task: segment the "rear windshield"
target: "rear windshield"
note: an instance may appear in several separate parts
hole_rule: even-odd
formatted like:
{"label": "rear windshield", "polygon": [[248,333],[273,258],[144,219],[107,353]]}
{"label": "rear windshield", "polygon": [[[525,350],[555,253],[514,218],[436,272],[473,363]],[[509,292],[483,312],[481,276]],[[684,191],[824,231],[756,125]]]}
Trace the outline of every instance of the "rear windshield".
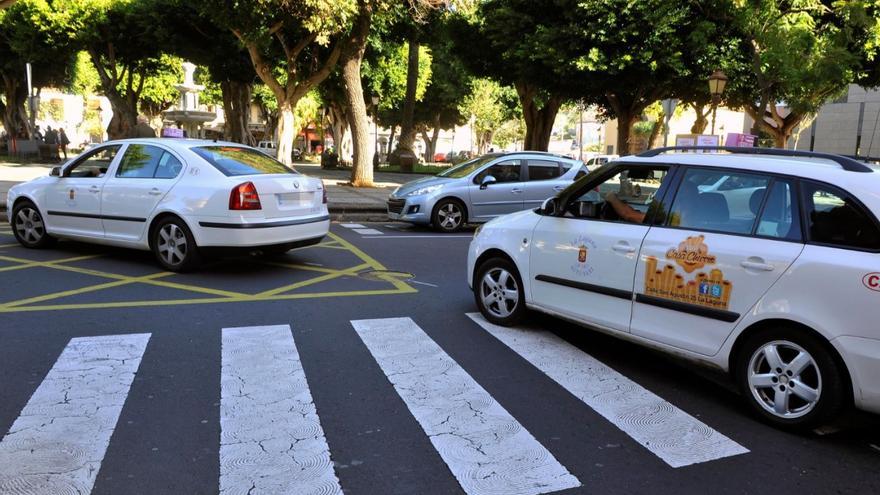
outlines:
{"label": "rear windshield", "polygon": [[249,148],[226,146],[205,146],[192,148],[193,151],[227,176],[234,176],[264,174],[284,174],[297,173],[291,168],[287,167],[278,161],[258,151]]}

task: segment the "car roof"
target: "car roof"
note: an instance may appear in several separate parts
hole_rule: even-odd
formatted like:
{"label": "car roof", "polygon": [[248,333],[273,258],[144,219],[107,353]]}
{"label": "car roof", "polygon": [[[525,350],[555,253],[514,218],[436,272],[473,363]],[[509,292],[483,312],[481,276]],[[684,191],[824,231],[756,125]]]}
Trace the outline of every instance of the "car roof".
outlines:
{"label": "car roof", "polygon": [[162,145],[177,149],[187,149],[200,146],[226,146],[247,147],[249,146],[239,143],[216,140],[185,138],[128,138],[108,141],[100,144],[102,145],[121,144],[131,143],[148,144],[150,143]]}

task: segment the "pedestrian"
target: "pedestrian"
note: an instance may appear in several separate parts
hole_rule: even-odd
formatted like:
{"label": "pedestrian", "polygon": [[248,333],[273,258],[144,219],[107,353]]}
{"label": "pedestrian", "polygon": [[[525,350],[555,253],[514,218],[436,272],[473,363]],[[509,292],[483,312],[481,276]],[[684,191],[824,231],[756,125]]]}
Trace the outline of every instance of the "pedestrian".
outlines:
{"label": "pedestrian", "polygon": [[148,120],[145,116],[139,115],[137,118],[137,124],[133,130],[133,137],[142,138],[152,138],[156,137],[155,130],[148,124]]}
{"label": "pedestrian", "polygon": [[39,125],[36,125],[34,129],[33,136],[32,138],[38,141],[43,141],[44,137]]}
{"label": "pedestrian", "polygon": [[60,132],[59,137],[59,142],[60,148],[63,154],[63,158],[66,162],[67,158],[67,147],[70,143],[70,141],[64,129],[65,128],[61,128],[59,132]]}
{"label": "pedestrian", "polygon": [[49,155],[49,159],[55,161],[59,160],[58,151],[58,134],[51,126],[47,126],[46,132],[44,136],[44,142],[48,147]]}

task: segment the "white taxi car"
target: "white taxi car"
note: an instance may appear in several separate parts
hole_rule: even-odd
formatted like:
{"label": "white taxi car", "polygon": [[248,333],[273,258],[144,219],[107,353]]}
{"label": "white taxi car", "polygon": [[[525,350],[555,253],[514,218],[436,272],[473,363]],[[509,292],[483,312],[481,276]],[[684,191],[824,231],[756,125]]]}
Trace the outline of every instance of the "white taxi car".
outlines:
{"label": "white taxi car", "polygon": [[198,265],[201,248],[238,248],[272,254],[319,242],[329,231],[329,220],[326,192],[320,180],[306,177],[254,149],[239,144],[197,140],[157,139],[130,139],[107,142],[52,170],[51,175],[14,186],[8,193],[7,210],[14,235],[23,246],[33,248],[49,247],[58,237],[152,251],[159,263],[167,270],[184,271]]}
{"label": "white taxi car", "polygon": [[502,217],[481,227],[469,248],[468,279],[481,313],[494,324],[511,325],[518,321],[528,308],[554,315],[598,330],[730,372],[755,412],[778,427],[805,428],[827,421],[849,404],[880,414],[880,226],[880,172],[863,163],[836,155],[772,150],[726,148],[724,153],[672,153],[673,149],[661,149],[607,163],[538,208]]}

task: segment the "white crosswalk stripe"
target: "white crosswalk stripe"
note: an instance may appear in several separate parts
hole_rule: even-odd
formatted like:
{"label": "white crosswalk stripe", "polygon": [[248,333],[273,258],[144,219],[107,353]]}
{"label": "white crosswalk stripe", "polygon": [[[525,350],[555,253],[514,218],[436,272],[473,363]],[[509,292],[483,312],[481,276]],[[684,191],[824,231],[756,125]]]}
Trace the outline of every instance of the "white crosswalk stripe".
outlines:
{"label": "white crosswalk stripe", "polygon": [[629,379],[552,333],[533,329],[500,327],[489,322],[478,313],[469,313],[469,317],[495,337],[672,467],[680,467],[750,452],[745,448]]}
{"label": "white crosswalk stripe", "polygon": [[0,444],[0,494],[44,494],[91,493],[107,448],[149,339],[149,334],[123,335],[74,338],[69,343],[43,381],[36,390]]}
{"label": "white crosswalk stripe", "polygon": [[351,321],[352,325],[464,490],[469,495],[496,494],[519,495],[547,493],[579,486],[580,482],[510,414],[408,317]]}
{"label": "white crosswalk stripe", "polygon": [[226,494],[288,493],[295,494],[327,494],[342,493],[331,459],[330,453],[289,326],[227,328],[222,330],[220,484],[220,492]]}

